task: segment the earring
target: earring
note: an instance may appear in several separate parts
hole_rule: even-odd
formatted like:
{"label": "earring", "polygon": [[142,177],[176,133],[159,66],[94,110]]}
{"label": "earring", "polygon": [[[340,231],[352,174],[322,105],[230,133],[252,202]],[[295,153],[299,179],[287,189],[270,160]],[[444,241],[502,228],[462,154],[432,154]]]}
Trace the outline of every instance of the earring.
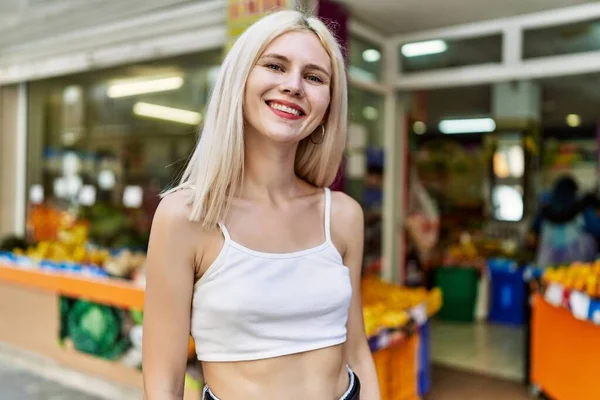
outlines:
{"label": "earring", "polygon": [[324,124],[321,125],[322,131],[320,137],[321,138],[317,141],[315,141],[313,137],[315,135],[313,134],[310,135],[310,140],[313,144],[317,145],[322,143],[324,139],[325,133],[325,129]]}

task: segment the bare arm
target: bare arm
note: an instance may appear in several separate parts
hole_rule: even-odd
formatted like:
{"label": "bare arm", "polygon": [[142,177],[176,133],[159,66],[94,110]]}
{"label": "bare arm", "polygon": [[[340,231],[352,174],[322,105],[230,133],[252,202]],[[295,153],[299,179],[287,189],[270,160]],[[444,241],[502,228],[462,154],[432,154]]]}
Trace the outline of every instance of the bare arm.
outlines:
{"label": "bare arm", "polygon": [[365,332],[361,296],[361,276],[364,240],[364,220],[362,208],[357,202],[346,195],[341,193],[335,193],[334,200],[335,204],[334,219],[339,222],[335,230],[343,242],[343,253],[344,263],[350,270],[353,294],[351,301],[347,326],[347,340],[344,346],[345,356],[349,365],[358,376],[361,382],[361,400],[380,400],[381,398],[377,374]]}
{"label": "bare arm", "polygon": [[195,260],[192,224],[187,218],[187,210],[183,193],[177,192],[162,200],[154,217],[150,237],[146,269],[146,285],[143,330],[143,371],[145,400],[168,400],[183,399],[190,327],[190,317],[192,296],[195,273]]}

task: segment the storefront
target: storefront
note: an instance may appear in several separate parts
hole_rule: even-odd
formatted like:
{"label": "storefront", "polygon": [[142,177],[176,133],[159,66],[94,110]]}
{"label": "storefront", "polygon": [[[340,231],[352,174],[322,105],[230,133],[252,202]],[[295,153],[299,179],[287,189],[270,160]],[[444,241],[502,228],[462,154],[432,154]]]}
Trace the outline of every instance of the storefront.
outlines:
{"label": "storefront", "polygon": [[[16,312],[25,316],[0,335],[0,340],[51,358],[66,367],[90,373],[130,387],[141,387],[141,322],[143,317],[144,255],[152,217],[158,202],[158,193],[176,182],[198,137],[203,112],[226,46],[225,2],[215,1],[184,6],[127,20],[120,28],[110,24],[102,28],[109,37],[91,38],[92,30],[82,29],[77,46],[62,36],[57,38],[57,53],[34,59],[35,46],[30,48],[31,60],[24,55],[2,70],[0,92],[2,96],[2,189],[3,197],[0,231],[4,247],[0,253],[0,285],[5,296],[1,302],[17,301],[21,305]],[[395,119],[385,117],[395,111],[394,95],[383,83],[383,51],[379,37],[363,27],[349,27],[350,106],[351,131],[342,188],[364,205],[373,224],[369,226],[367,256],[369,275],[399,276],[392,268],[399,257],[389,257],[382,273],[383,252],[396,252],[397,231],[383,217],[386,208],[397,207],[388,186],[396,174],[383,173],[396,158],[384,131],[394,129]],[[425,352],[426,342],[419,344],[419,329],[440,305],[439,293],[419,290],[370,289],[368,280],[364,305],[372,349],[377,355],[382,385],[393,379],[392,350],[406,362],[402,391],[414,397],[419,390],[416,371],[419,353]],[[199,372],[191,341],[185,396],[198,398]],[[382,308],[382,291],[387,290],[403,305]],[[35,243],[22,251],[15,251],[25,235]],[[391,399],[400,388],[390,387],[386,391]],[[16,319],[15,312],[3,313],[2,319]],[[336,7],[326,8],[329,18],[335,17]],[[402,351],[391,346],[406,342]],[[152,28],[160,20],[161,30]]]}
{"label": "storefront", "polygon": [[[145,198],[173,183],[197,137],[197,130],[212,78],[218,70],[229,28],[225,17],[228,3],[218,0],[198,4],[174,6],[167,11],[149,11],[127,20],[88,29],[80,26],[78,34],[70,32],[58,35],[52,47],[40,48],[42,41],[27,43],[7,52],[6,63],[0,58],[0,85],[8,90],[13,85],[13,111],[5,121],[14,123],[2,130],[8,146],[2,146],[10,157],[4,170],[19,172],[2,181],[4,192],[13,196],[3,203],[5,218],[0,219],[0,233],[25,233],[25,209],[17,209],[33,198],[34,202],[60,198],[63,204],[74,200],[123,206],[124,194],[129,199],[143,192]],[[350,194],[362,203],[369,202],[374,213],[393,208],[398,195],[394,188],[382,190],[397,180],[392,176],[383,178],[383,148],[389,154],[388,161],[395,160],[395,146],[390,147],[383,132],[395,129],[396,121],[391,115],[397,107],[389,108],[389,99],[394,96],[384,83],[384,51],[381,36],[360,25],[344,22],[350,43],[348,56],[351,75],[350,103],[353,138],[349,145],[344,184]],[[400,275],[394,268],[399,239],[394,228],[387,225],[374,234],[372,258],[385,260],[385,273],[389,278]],[[330,19],[340,18],[337,6],[322,2],[318,11]],[[60,165],[65,154],[76,171],[64,171]],[[167,121],[174,114],[187,112],[188,121]],[[101,37],[92,37],[99,29],[107,34]],[[143,242],[144,232],[136,232],[139,241]],[[12,137],[18,128],[19,144]],[[167,119],[146,117],[150,113]],[[78,176],[69,180],[65,173]],[[150,216],[146,213],[139,218],[147,220]],[[156,29],[156,21],[160,21],[161,29]],[[118,90],[133,91],[119,94]],[[375,171],[377,177],[368,179]]]}
{"label": "storefront", "polygon": [[[465,228],[476,213],[479,230],[500,240],[518,235],[527,224],[541,186],[540,174],[552,179],[554,169],[575,158],[565,156],[570,150],[578,161],[591,155],[568,144],[544,159],[540,131],[547,116],[559,113],[548,109],[547,91],[557,87],[563,76],[597,73],[600,63],[600,49],[591,45],[587,36],[571,51],[567,42],[559,49],[544,49],[543,44],[555,39],[555,27],[573,27],[591,31],[600,10],[594,3],[559,13],[544,13],[417,33],[385,36],[352,19],[348,21],[350,129],[344,168],[344,190],[362,203],[367,217],[365,256],[365,269],[395,283],[410,281],[406,260],[412,245],[406,238],[405,224],[413,212],[409,205],[416,175],[444,215],[454,217],[444,225]],[[85,237],[114,253],[95,256],[114,259],[112,274],[141,279],[135,272],[143,252],[159,191],[175,181],[195,143],[204,108],[227,41],[226,1],[215,0],[175,6],[168,10],[152,11],[98,28],[79,27],[74,33],[63,32],[55,37],[52,47],[42,40],[30,45],[26,44],[0,60],[0,235],[43,231],[45,219],[57,217],[44,206],[50,203],[80,209],[90,227]],[[455,259],[440,264],[463,263],[484,271],[487,261],[470,239],[457,233],[445,250]],[[124,308],[128,323],[135,325],[139,306],[139,286],[117,298],[93,297],[98,303]],[[55,299],[86,297],[72,290],[72,283],[51,281],[36,289],[51,291]],[[562,117],[571,127],[598,117],[588,111],[572,111]],[[584,162],[589,183],[597,181],[595,165]],[[9,282],[24,284],[28,279],[8,272],[2,277]],[[126,383],[140,385],[140,374],[126,375]],[[42,250],[58,259],[63,249],[56,247]],[[78,301],[60,301],[71,314]],[[89,372],[107,371],[103,363],[88,368]],[[129,250],[126,260],[119,258],[124,247]],[[76,359],[72,365],[79,368],[82,360]],[[479,315],[487,315],[485,303]],[[475,294],[468,304],[475,305]]]}
{"label": "storefront", "polygon": [[[570,174],[578,182],[580,196],[589,191],[598,192],[598,118],[597,105],[599,46],[592,33],[597,29],[600,7],[591,4],[555,12],[551,11],[445,29],[402,35],[394,38],[401,55],[401,71],[395,83],[397,88],[411,92],[410,133],[412,149],[411,159],[421,179],[437,202],[441,216],[441,242],[429,281],[444,292],[444,304],[432,328],[433,361],[439,364],[532,384],[533,389],[558,399],[576,398],[598,392],[594,379],[587,374],[590,360],[597,356],[597,352],[582,352],[577,345],[593,348],[597,331],[593,317],[597,302],[595,263],[576,263],[565,271],[557,301],[527,290],[528,267],[537,263],[537,249],[527,245],[542,196],[546,196],[558,177]],[[565,324],[559,331],[568,345],[559,352],[552,349],[558,339],[556,324]],[[574,317],[565,308],[579,310]]]}

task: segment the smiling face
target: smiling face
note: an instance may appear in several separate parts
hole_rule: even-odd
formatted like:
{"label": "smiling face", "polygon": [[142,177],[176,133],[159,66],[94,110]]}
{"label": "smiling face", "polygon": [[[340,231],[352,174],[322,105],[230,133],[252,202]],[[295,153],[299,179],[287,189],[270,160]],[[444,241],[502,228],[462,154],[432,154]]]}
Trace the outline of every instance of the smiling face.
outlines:
{"label": "smiling face", "polygon": [[308,31],[286,32],[274,40],[264,51],[251,71],[246,84],[244,102],[244,114],[247,130],[246,134],[259,134],[281,143],[296,143],[308,136],[323,122],[330,103],[331,59],[315,34]]}

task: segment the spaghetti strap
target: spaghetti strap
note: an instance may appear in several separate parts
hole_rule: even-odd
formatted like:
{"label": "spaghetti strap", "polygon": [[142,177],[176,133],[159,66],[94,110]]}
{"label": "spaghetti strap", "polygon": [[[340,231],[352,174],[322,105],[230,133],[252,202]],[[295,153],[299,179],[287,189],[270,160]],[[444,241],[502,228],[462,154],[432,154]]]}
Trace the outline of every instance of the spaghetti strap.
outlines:
{"label": "spaghetti strap", "polygon": [[330,223],[331,213],[331,192],[329,188],[324,188],[325,196],[325,204],[324,217],[325,221],[324,222],[326,241],[329,242],[331,241]]}
{"label": "spaghetti strap", "polygon": [[223,223],[219,222],[218,225],[221,230],[226,242],[230,242],[231,240],[230,234],[229,233],[227,229]]}

